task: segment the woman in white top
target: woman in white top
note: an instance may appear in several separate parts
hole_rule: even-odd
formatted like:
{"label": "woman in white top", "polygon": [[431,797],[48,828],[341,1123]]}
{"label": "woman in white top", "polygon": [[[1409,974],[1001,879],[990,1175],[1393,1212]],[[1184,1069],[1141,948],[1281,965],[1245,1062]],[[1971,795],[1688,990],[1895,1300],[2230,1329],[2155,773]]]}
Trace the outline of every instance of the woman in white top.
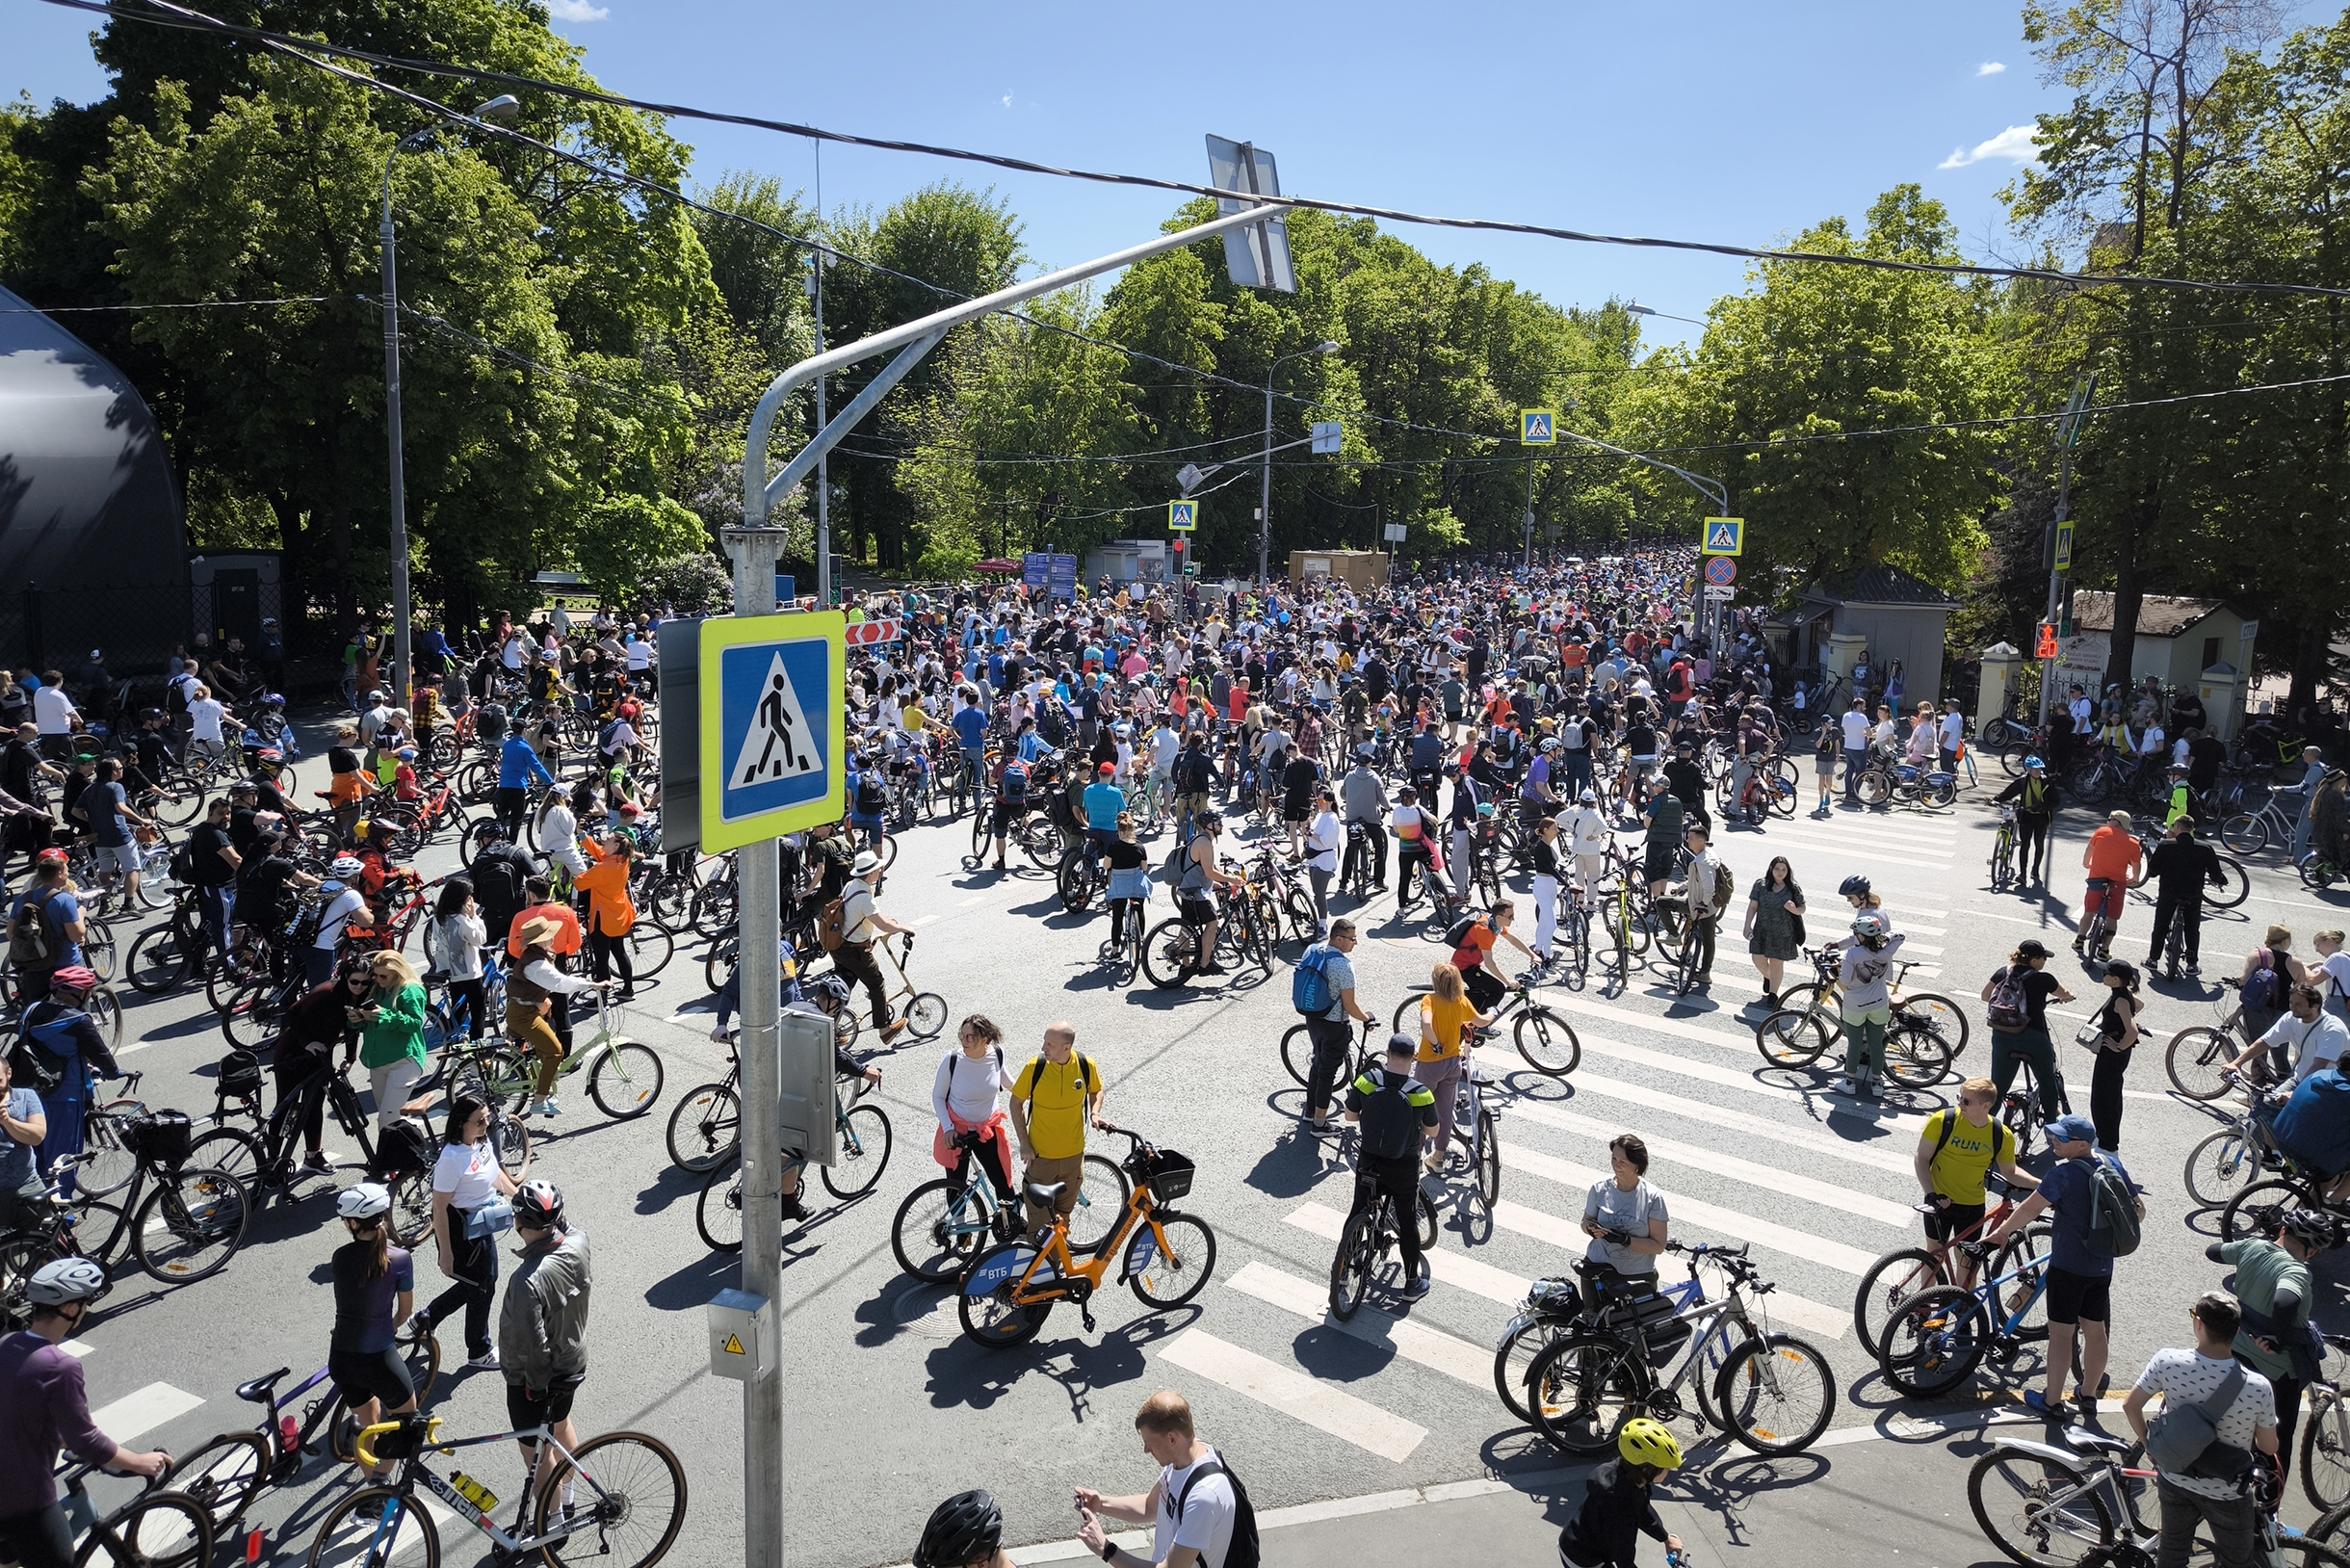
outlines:
{"label": "woman in white top", "polygon": [[443,1148],[432,1169],[432,1221],[439,1269],[454,1285],[427,1307],[417,1320],[426,1335],[439,1322],[463,1309],[469,1368],[492,1369],[499,1366],[488,1329],[499,1267],[496,1236],[511,1224],[511,1211],[500,1202],[517,1189],[501,1166],[490,1137],[490,1114],[483,1100],[461,1094],[451,1106]]}
{"label": "woman in white top", "polygon": [[222,721],[232,717],[224,705],[214,698],[208,687],[197,683],[191,692],[188,712],[192,725],[191,749],[200,749],[201,754],[218,755],[223,751]]}
{"label": "woman in white top", "polygon": [[[481,950],[487,940],[486,925],[480,914],[469,877],[450,876],[435,906],[433,925],[429,929],[428,957],[433,968],[445,977],[450,997],[464,1006],[468,1039],[478,1040],[482,1033],[485,1002]],[[453,1007],[449,1023],[454,1030],[457,1015]]]}
{"label": "woman in white top", "polygon": [[1345,830],[1337,814],[1334,794],[1326,784],[1317,788],[1315,813],[1307,827],[1306,865],[1313,893],[1317,923],[1316,941],[1323,940],[1328,930],[1327,893],[1338,869],[1340,853],[1345,844]]}
{"label": "woman in white top", "polygon": [[577,840],[577,816],[561,791],[550,790],[537,821],[536,833],[540,849],[549,859],[565,867],[574,877],[586,872],[588,865]]}
{"label": "woman in white top", "polygon": [[335,957],[343,932],[351,919],[365,909],[366,903],[357,884],[364,868],[354,855],[339,855],[329,866],[330,880],[322,885],[321,898],[326,900],[312,945],[305,954],[306,978],[312,989],[326,982],[333,973]]}
{"label": "woman in white top", "polygon": [[960,1183],[965,1179],[968,1159],[976,1153],[999,1197],[1008,1203],[1013,1194],[1009,1134],[1001,1097],[1014,1086],[1005,1063],[1001,1029],[982,1014],[969,1014],[958,1027],[958,1049],[943,1058],[934,1082],[932,1099],[938,1126],[933,1144],[934,1159]]}

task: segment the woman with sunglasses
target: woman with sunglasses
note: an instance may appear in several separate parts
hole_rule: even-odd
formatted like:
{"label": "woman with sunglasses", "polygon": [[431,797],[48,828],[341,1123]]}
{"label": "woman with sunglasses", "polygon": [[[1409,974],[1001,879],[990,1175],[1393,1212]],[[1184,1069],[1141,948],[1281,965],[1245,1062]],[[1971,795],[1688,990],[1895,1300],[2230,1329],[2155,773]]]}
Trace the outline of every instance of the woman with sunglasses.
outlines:
{"label": "woman with sunglasses", "polygon": [[472,1095],[461,1095],[452,1104],[444,1134],[445,1143],[432,1169],[432,1225],[440,1272],[455,1283],[418,1315],[419,1335],[430,1335],[438,1323],[462,1309],[469,1368],[490,1371],[499,1365],[488,1328],[499,1268],[496,1237],[512,1224],[512,1209],[503,1201],[518,1189],[500,1164],[489,1137],[490,1117],[486,1104]]}

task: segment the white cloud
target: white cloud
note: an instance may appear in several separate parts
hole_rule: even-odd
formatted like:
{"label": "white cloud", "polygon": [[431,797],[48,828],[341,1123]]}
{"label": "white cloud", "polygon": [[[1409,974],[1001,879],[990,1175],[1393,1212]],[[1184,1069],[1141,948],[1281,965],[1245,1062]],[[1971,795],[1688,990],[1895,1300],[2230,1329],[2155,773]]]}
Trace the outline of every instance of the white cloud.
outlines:
{"label": "white cloud", "polygon": [[1978,78],[2003,73],[2007,68],[2004,63],[1994,61],[1984,63],[1979,65],[1976,74]]}
{"label": "white cloud", "polygon": [[589,22],[607,19],[610,8],[588,4],[587,0],[548,0],[548,7],[551,17],[557,20],[575,22]]}
{"label": "white cloud", "polygon": [[1980,143],[1971,149],[1958,148],[1938,167],[1944,170],[1954,170],[1995,158],[2005,158],[2019,165],[2032,162],[2036,156],[2036,126],[2011,126],[1990,140]]}
{"label": "white cloud", "polygon": [[1008,91],[1000,100],[1003,107],[1009,108],[1013,104],[1014,93]]}

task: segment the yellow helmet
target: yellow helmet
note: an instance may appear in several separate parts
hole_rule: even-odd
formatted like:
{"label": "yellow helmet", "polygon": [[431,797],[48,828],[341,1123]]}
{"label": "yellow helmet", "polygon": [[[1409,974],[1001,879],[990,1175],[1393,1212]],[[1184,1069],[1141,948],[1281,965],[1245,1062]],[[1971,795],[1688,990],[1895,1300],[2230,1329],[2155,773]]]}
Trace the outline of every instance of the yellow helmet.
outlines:
{"label": "yellow helmet", "polygon": [[1626,1423],[1619,1435],[1618,1446],[1622,1457],[1627,1461],[1667,1470],[1679,1468],[1683,1460],[1683,1452],[1677,1439],[1664,1425],[1649,1418],[1635,1418]]}

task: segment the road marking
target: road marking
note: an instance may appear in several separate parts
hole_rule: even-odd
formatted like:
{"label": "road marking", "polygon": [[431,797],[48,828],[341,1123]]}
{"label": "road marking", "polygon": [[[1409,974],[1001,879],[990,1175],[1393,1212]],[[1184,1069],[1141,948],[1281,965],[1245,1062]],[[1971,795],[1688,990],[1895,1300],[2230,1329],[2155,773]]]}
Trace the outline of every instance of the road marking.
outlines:
{"label": "road marking", "polygon": [[91,1413],[92,1424],[119,1445],[204,1404],[206,1399],[164,1382],[152,1383]]}
{"label": "road marking", "polygon": [[69,1339],[60,1344],[59,1348],[76,1359],[86,1358],[93,1352],[95,1346],[90,1343],[76,1339]]}
{"label": "road marking", "polygon": [[[1571,1080],[1579,1098],[1585,1092],[1754,1134],[1790,1146],[1907,1176],[1915,1173],[1910,1158],[1880,1146],[1856,1143],[1788,1127],[1770,1119],[1722,1108],[1676,1094],[1579,1070]],[[1578,1130],[1573,1118],[1552,1107],[1523,1098],[1497,1105],[1497,1114]],[[1767,1088],[1723,1072],[1743,1087]]]}
{"label": "road marking", "polygon": [[[1524,1303],[1530,1288],[1529,1280],[1439,1246],[1424,1253],[1437,1281],[1513,1308]],[[1340,1241],[1347,1214],[1331,1206],[1310,1201],[1284,1216],[1287,1222],[1334,1243]]]}
{"label": "road marking", "polygon": [[913,924],[917,926],[926,926],[946,918],[943,913],[935,912],[915,918]]}
{"label": "road marking", "polygon": [[1174,1339],[1161,1353],[1162,1358],[1368,1451],[1400,1464],[1427,1435],[1426,1429],[1303,1373],[1193,1328]]}
{"label": "road marking", "polygon": [[977,894],[958,902],[957,908],[970,908],[991,902],[990,894]]}
{"label": "road marking", "polygon": [[1725,849],[1751,842],[1787,844],[1815,852],[1859,854],[1866,858],[1894,857],[1891,864],[1914,865],[1922,859],[1946,862],[1955,858],[1955,841],[1910,840],[1907,836],[1822,826],[1807,833],[1784,824],[1754,834],[1726,834],[1719,842]]}
{"label": "road marking", "polygon": [[1228,1287],[1346,1335],[1391,1350],[1394,1354],[1478,1388],[1489,1386],[1494,1352],[1421,1324],[1367,1307],[1359,1309],[1351,1320],[1341,1320],[1329,1310],[1327,1288],[1254,1260],[1226,1282]]}
{"label": "road marking", "polygon": [[[1906,1231],[1919,1218],[1911,1207],[1850,1190],[1847,1187],[1792,1172],[1771,1168],[1690,1143],[1652,1135],[1645,1139],[1651,1154],[1690,1165],[1694,1169],[1840,1211]],[[1605,1144],[1622,1132],[1621,1126],[1574,1113],[1543,1108],[1545,1114],[1527,1117]]]}
{"label": "road marking", "polygon": [[[1877,1255],[1668,1190],[1664,1193],[1672,1218],[1717,1232],[1734,1241],[1750,1241],[1795,1258],[1820,1264],[1859,1277],[1874,1264]],[[1506,1169],[1519,1169],[1576,1189],[1587,1190],[1594,1183],[1610,1178],[1608,1170],[1582,1165],[1502,1140],[1501,1146]],[[1569,1246],[1586,1243],[1578,1227],[1555,1221],[1566,1228],[1562,1237],[1547,1228],[1528,1232]],[[1497,1205],[1496,1222],[1508,1223],[1501,1213],[1512,1205]],[[1538,1220],[1549,1221],[1550,1216],[1525,1211]]]}

